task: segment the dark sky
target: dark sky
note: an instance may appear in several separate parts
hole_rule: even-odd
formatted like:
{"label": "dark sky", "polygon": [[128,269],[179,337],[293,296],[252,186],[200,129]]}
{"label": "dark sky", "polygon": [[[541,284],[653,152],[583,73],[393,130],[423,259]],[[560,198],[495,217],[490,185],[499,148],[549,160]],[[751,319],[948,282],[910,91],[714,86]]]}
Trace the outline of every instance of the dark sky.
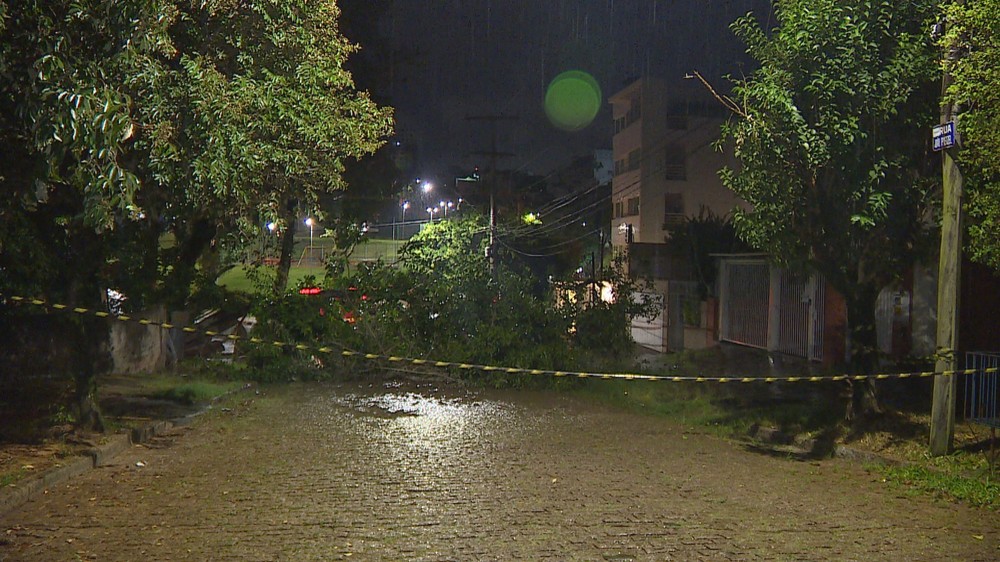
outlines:
{"label": "dark sky", "polygon": [[[449,166],[488,166],[487,158],[471,154],[492,149],[491,124],[466,118],[479,115],[516,115],[517,119],[497,123],[497,150],[515,154],[500,160],[499,167],[543,174],[579,155],[611,146],[611,121],[607,98],[639,75],[678,77],[696,69],[720,84],[725,73],[739,73],[744,49],[728,28],[730,22],[752,10],[765,13],[769,2],[756,0],[386,0],[387,10],[379,23],[393,53],[387,62],[391,78],[381,92],[397,110],[397,131],[404,142],[417,144],[419,160],[415,174],[446,179]],[[547,85],[558,73],[575,68],[593,74],[603,91],[603,108],[591,126],[574,133],[559,131],[548,122],[542,105]]]}

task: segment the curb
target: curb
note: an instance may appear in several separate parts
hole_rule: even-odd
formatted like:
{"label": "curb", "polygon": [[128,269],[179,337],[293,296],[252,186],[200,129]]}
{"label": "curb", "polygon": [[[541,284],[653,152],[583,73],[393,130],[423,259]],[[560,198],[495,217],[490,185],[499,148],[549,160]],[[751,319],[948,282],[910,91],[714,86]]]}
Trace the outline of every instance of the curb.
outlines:
{"label": "curb", "polygon": [[80,456],[68,460],[36,477],[20,482],[16,485],[0,490],[0,517],[7,514],[37,495],[65,482],[90,470],[110,464],[111,459],[136,444],[147,442],[157,435],[161,435],[175,426],[173,421],[158,421],[126,433],[120,433],[109,436],[106,443],[86,451]]}

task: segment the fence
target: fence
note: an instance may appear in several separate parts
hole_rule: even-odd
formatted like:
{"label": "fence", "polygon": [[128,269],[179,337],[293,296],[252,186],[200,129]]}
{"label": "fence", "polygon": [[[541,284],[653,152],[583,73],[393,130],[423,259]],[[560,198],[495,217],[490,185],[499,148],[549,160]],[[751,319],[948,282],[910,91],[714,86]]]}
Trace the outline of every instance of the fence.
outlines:
{"label": "fence", "polygon": [[823,349],[825,320],[825,283],[817,276],[796,276],[787,271],[771,266],[764,259],[727,258],[720,261],[721,340],[818,361],[823,359]]}
{"label": "fence", "polygon": [[965,369],[974,369],[978,372],[965,376],[965,405],[964,416],[966,420],[993,428],[1000,428],[1000,408],[998,408],[998,398],[1000,398],[1000,375],[997,371],[989,372],[984,370],[1000,367],[1000,353],[994,352],[967,352],[965,359]]}

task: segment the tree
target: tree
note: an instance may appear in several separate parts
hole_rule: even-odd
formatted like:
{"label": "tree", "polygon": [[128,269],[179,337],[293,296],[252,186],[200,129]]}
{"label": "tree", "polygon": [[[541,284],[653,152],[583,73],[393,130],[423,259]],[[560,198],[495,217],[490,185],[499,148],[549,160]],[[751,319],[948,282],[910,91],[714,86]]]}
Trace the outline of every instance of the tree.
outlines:
{"label": "tree", "polygon": [[[899,3],[868,0],[779,0],[773,4],[778,27],[764,31],[750,15],[732,25],[760,67],[749,76],[735,80],[730,106],[737,116],[724,127],[723,140],[731,143],[741,167],[722,171],[723,182],[753,207],[734,216],[739,235],[779,263],[797,269],[812,268],[846,298],[853,369],[870,374],[876,365],[875,301],[881,289],[912,265],[928,225],[923,219],[937,177],[927,150],[929,128],[936,117],[936,86],[939,75],[928,29],[938,3],[932,0]],[[855,385],[852,414],[878,411],[873,384]]]}
{"label": "tree", "polygon": [[[95,309],[101,307],[114,258],[110,253],[112,233],[120,222],[134,220],[141,214],[136,198],[140,185],[129,158],[137,135],[135,99],[128,95],[128,82],[150,70],[149,60],[165,50],[167,28],[172,20],[168,6],[158,1],[119,3],[101,0],[86,0],[63,4],[28,0],[2,8],[6,16],[0,38],[0,145],[5,146],[0,157],[3,197],[0,203],[0,290],[42,296],[55,302]],[[94,399],[96,354],[104,331],[102,323],[83,317],[75,319],[71,340],[80,357],[71,366],[76,385],[77,421],[84,427],[102,429],[103,424]]]}
{"label": "tree", "polygon": [[[336,22],[340,13],[334,0],[256,0],[236,4],[220,1],[190,4],[175,34],[182,55],[175,61],[181,70],[170,88],[179,108],[164,135],[151,145],[156,176],[188,186],[170,192],[184,196],[172,204],[188,211],[186,221],[175,224],[175,235],[195,248],[186,254],[187,276],[194,267],[193,260],[214,236],[217,225],[242,232],[252,240],[265,224],[274,221],[282,231],[281,256],[275,290],[284,291],[296,229],[303,214],[316,210],[319,194],[345,188],[343,174],[346,162],[374,152],[392,130],[391,110],[376,105],[365,92],[356,91],[351,74],[343,67],[348,57],[358,49],[341,35]],[[202,235],[190,225],[202,226]],[[186,287],[184,277],[177,285]]]}
{"label": "tree", "polygon": [[947,32],[942,41],[943,48],[956,51],[957,57],[946,64],[953,80],[946,93],[946,101],[960,106],[959,129],[962,141],[962,149],[959,153],[959,162],[964,177],[969,224],[968,252],[971,258],[1000,271],[1000,238],[996,234],[1000,226],[1000,86],[1000,17],[1000,0],[977,0],[963,3],[953,2],[946,7]]}
{"label": "tree", "polygon": [[[336,30],[338,11],[334,0],[254,0],[246,2],[157,0],[48,2],[29,0],[0,6],[0,82],[0,189],[0,292],[43,296],[52,301],[93,309],[104,307],[108,287],[127,288],[128,308],[155,301],[183,307],[189,295],[196,262],[226,233],[248,232],[280,214],[288,227],[297,223],[295,208],[312,203],[320,192],[342,188],[343,161],[374,151],[391,128],[391,113],[354,89],[350,74],[341,66],[354,48]],[[94,402],[96,353],[105,325],[80,317],[76,331],[79,360],[74,363],[81,425],[101,426]],[[173,248],[159,243],[166,231],[176,235]]]}

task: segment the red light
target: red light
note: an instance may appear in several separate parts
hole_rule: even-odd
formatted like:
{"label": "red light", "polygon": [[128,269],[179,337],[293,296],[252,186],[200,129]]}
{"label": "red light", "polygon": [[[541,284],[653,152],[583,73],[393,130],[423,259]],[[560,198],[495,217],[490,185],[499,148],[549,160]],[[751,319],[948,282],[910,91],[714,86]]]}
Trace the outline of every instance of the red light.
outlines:
{"label": "red light", "polygon": [[322,289],[318,287],[306,287],[299,289],[298,293],[302,295],[317,295],[321,293]]}

